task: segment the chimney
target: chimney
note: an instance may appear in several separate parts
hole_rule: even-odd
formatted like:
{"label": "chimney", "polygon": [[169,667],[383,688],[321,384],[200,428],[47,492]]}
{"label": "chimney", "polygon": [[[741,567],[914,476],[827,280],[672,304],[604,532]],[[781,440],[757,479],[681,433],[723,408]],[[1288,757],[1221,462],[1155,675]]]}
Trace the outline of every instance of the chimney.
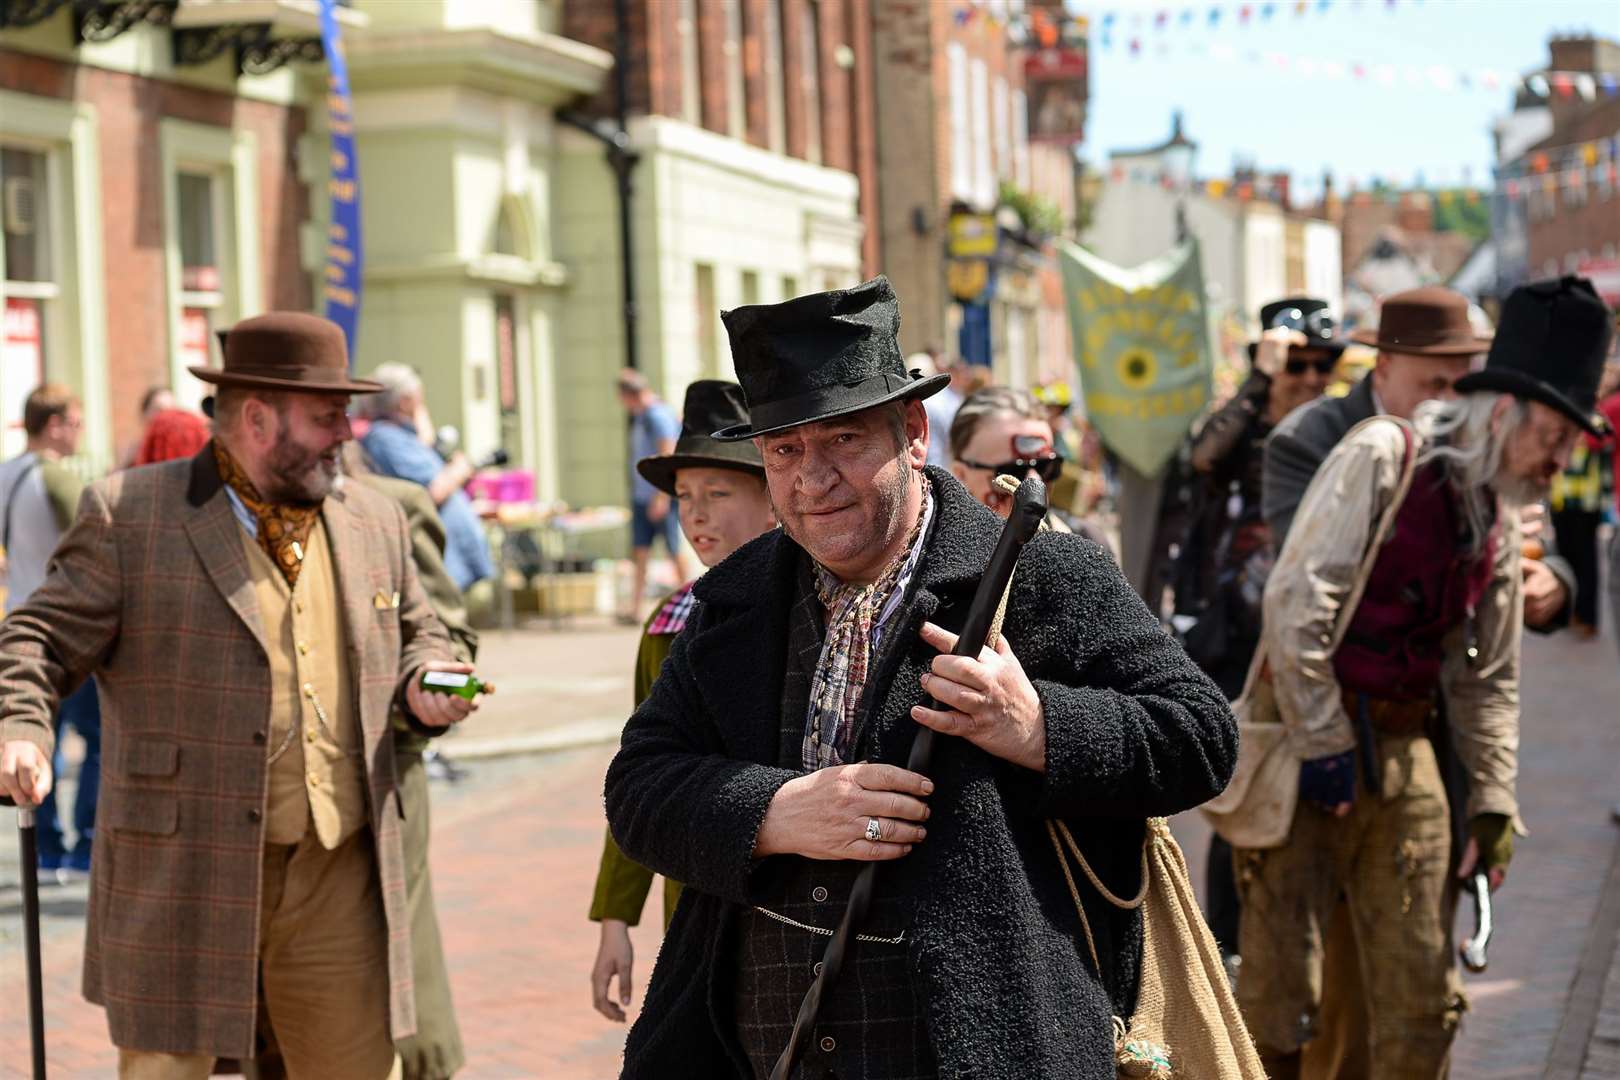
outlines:
{"label": "chimney", "polygon": [[1291,209],[1291,175],[1286,171],[1275,171],[1270,178],[1270,187],[1272,198],[1282,209],[1287,210]]}
{"label": "chimney", "polygon": [[1396,218],[1396,225],[1409,236],[1429,233],[1433,231],[1433,207],[1429,194],[1422,192],[1409,192],[1401,197]]}

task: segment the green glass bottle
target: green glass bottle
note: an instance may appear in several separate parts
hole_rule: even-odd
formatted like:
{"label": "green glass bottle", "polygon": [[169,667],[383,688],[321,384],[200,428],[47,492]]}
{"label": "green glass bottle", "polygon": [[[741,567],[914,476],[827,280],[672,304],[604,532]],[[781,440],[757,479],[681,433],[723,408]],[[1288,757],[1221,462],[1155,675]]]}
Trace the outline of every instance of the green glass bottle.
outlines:
{"label": "green glass bottle", "polygon": [[427,691],[458,696],[470,701],[480,694],[494,694],[494,685],[482,682],[475,675],[440,671],[427,671],[420,678],[420,688]]}

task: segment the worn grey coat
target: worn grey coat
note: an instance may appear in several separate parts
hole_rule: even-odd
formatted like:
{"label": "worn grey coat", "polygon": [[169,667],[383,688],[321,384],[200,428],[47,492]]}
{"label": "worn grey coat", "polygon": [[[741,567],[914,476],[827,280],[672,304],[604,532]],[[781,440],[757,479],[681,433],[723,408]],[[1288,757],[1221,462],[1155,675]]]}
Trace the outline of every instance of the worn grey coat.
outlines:
{"label": "worn grey coat", "polygon": [[[1131,1011],[1140,953],[1140,918],[1109,907],[1086,887],[1084,895],[1105,972],[1092,972],[1073,905],[1047,838],[1045,818],[1066,818],[1104,882],[1126,896],[1138,889],[1145,818],[1194,807],[1223,789],[1237,754],[1235,724],[1223,696],[1153,619],[1106,552],[1078,536],[1042,533],[1027,547],[1013,583],[1005,634],[1040,695],[1047,725],[1047,769],[1040,775],[991,757],[961,740],[945,739],[936,752],[928,840],[884,872],[912,903],[906,960],[921,992],[940,1075],[981,1080],[1113,1080],[1111,1014]],[[736,916],[780,864],[751,857],[757,831],[777,788],[800,773],[796,762],[781,760],[779,720],[788,615],[806,553],[780,530],[748,544],[697,583],[698,605],[647,700],[630,720],[605,782],[611,832],[630,858],[688,884],[658,959],[643,1011],[629,1037],[624,1077],[746,1077],[730,1013]],[[938,510],[910,591],[874,663],[854,758],[903,764],[916,729],[908,709],[919,700],[919,677],[935,654],[917,636],[923,619],[958,627],[1002,525],[947,473],[930,467]]]}

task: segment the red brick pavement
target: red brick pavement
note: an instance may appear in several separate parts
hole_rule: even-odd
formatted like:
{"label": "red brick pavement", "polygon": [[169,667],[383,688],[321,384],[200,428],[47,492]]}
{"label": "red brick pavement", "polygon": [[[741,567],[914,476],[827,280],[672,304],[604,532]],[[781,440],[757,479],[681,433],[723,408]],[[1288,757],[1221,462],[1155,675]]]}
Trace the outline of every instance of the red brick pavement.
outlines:
{"label": "red brick pavement", "polygon": [[[584,919],[601,838],[600,785],[612,748],[602,746],[539,758],[481,764],[475,781],[437,793],[434,856],[439,902],[458,1008],[470,1056],[466,1077],[594,1080],[616,1076],[623,1031],[590,1010],[587,983],[597,930]],[[1526,709],[1521,787],[1526,818],[1534,835],[1522,841],[1508,885],[1499,896],[1497,935],[1490,972],[1467,982],[1475,1005],[1459,1042],[1454,1075],[1462,1080],[1538,1077],[1562,1013],[1616,838],[1607,808],[1620,794],[1620,725],[1614,720],[1620,685],[1612,642],[1582,642],[1562,637],[1527,641],[1524,671]],[[60,933],[48,945],[52,1076],[107,1077],[113,1068],[101,1014],[78,998],[78,936]],[[0,1077],[18,1076],[27,1056],[17,952],[0,949],[9,970],[0,970]],[[639,1004],[657,942],[657,899],[649,907],[650,923],[636,931]],[[1201,863],[1202,839],[1194,822],[1180,822],[1190,861]]]}

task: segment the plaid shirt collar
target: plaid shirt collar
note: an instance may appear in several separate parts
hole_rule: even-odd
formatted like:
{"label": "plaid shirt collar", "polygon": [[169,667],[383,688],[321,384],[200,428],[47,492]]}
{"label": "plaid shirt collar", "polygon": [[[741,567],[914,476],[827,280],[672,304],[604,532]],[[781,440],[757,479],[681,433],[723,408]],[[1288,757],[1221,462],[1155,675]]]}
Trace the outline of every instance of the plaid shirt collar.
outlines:
{"label": "plaid shirt collar", "polygon": [[695,605],[692,589],[690,581],[668,597],[648,625],[646,633],[657,636],[679,634],[684,627]]}

